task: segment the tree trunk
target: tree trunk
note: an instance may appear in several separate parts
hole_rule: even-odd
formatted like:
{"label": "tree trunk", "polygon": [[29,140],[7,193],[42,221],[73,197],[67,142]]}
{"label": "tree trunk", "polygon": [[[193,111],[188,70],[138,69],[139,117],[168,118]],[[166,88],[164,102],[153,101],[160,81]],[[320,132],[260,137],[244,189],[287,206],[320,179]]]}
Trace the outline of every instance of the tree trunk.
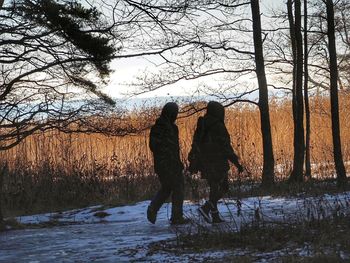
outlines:
{"label": "tree trunk", "polygon": [[346,183],[346,173],[343,161],[341,146],[340,130],[339,113],[338,91],[338,87],[337,82],[338,78],[337,57],[335,39],[334,11],[334,5],[332,0],[326,0],[327,13],[328,29],[328,44],[330,63],[330,90],[331,110],[332,130],[333,148],[334,160],[336,169],[337,177],[337,182],[340,187]]}
{"label": "tree trunk", "polygon": [[[294,148],[293,169],[292,173],[290,177],[290,181],[298,182],[302,182],[303,180],[304,150],[305,152],[304,130],[303,117],[304,119],[303,100],[303,52],[301,28],[301,4],[300,0],[295,0],[295,21],[292,25],[291,22],[293,21],[292,17],[292,13],[290,10],[292,5],[291,0],[288,0],[288,12],[291,29],[292,33],[294,30],[294,39],[292,34],[291,36],[294,60],[294,68],[296,68],[292,71],[296,73],[293,74],[294,79],[293,84],[293,108],[294,130]],[[293,41],[294,43],[294,49],[293,46]]]}
{"label": "tree trunk", "polygon": [[310,149],[310,136],[311,132],[310,127],[310,109],[309,105],[308,86],[308,48],[307,27],[307,20],[308,16],[307,7],[307,0],[304,0],[304,92],[305,114],[306,133],[305,142],[305,175],[307,178],[311,178],[311,170]]}
{"label": "tree trunk", "polygon": [[293,132],[295,133],[296,121],[296,115],[297,117],[296,108],[296,87],[295,89],[296,83],[296,51],[295,32],[295,28],[293,10],[293,2],[292,0],[288,0],[287,3],[288,17],[290,33],[291,44],[292,52],[292,57],[293,73],[292,78],[293,76],[292,83],[292,103],[293,123],[293,128],[294,128]]}
{"label": "tree trunk", "polygon": [[263,162],[262,185],[268,187],[274,184],[274,159],[272,141],[270,121],[269,111],[268,94],[267,84],[265,71],[263,51],[263,46],[261,33],[261,20],[260,15],[259,0],[251,0],[251,5],[253,24],[253,33],[255,53],[256,72],[258,81],[259,91],[259,106],[261,123],[261,127],[263,146]]}
{"label": "tree trunk", "polygon": [[[3,222],[2,206],[2,192],[3,178],[3,174],[1,170],[0,172],[0,229]],[[4,1],[5,0],[0,0],[0,9],[2,8]]]}
{"label": "tree trunk", "polygon": [[1,164],[0,171],[0,229],[3,224],[3,220],[2,205],[2,196],[3,186],[3,182],[4,176],[8,169],[7,166],[7,164]]}

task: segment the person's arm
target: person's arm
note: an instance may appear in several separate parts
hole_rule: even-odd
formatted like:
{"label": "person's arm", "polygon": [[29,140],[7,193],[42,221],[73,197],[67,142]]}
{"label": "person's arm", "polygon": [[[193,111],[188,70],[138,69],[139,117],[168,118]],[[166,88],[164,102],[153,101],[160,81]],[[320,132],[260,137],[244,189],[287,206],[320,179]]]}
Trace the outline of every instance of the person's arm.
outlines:
{"label": "person's arm", "polygon": [[163,131],[162,127],[158,124],[157,123],[151,128],[149,142],[149,146],[151,150],[153,153],[158,152],[161,150],[161,145],[163,141]]}
{"label": "person's arm", "polygon": [[199,117],[195,131],[193,136],[191,148],[188,158],[188,159],[191,163],[191,159],[193,159],[197,157],[195,156],[199,151],[199,147],[200,141],[203,136],[203,118],[201,117]]}
{"label": "person's arm", "polygon": [[202,135],[204,129],[203,128],[203,117],[199,117],[199,120],[198,118],[196,129],[193,137],[192,148],[194,145],[198,146],[202,137],[203,137],[203,133]]}
{"label": "person's arm", "polygon": [[234,151],[231,144],[230,136],[224,124],[220,124],[219,129],[219,140],[224,152],[224,154],[228,160],[234,164],[237,168],[239,172],[239,173],[243,172],[243,168],[239,161],[239,158]]}
{"label": "person's arm", "polygon": [[188,155],[189,166],[188,169],[190,173],[197,173],[199,169],[199,164],[198,166],[199,158],[199,144],[202,137],[203,129],[203,117],[199,117],[195,131],[193,137],[191,149]]}

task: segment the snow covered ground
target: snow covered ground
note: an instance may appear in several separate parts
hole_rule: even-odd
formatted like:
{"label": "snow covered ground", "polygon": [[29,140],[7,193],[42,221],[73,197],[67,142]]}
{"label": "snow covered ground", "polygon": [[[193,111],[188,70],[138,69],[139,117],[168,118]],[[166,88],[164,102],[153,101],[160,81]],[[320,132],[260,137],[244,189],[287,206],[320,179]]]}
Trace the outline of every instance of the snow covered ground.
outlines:
{"label": "snow covered ground", "polygon": [[[213,231],[237,230],[242,224],[260,221],[268,222],[273,221],[288,222],[309,219],[321,219],[325,217],[344,214],[350,214],[350,191],[334,195],[325,195],[315,198],[291,197],[287,198],[259,197],[246,198],[241,200],[241,208],[239,212],[236,200],[224,200],[219,207],[220,212],[227,222],[216,226],[211,226],[205,223],[197,214],[198,203],[185,202],[185,215],[192,219],[192,223],[181,227],[170,226],[168,219],[170,215],[170,205],[165,204],[160,211],[155,225],[150,224],[146,219],[145,214],[149,201],[142,202],[132,205],[105,209],[100,206],[78,209],[60,213],[51,213],[29,216],[18,217],[17,220],[23,224],[41,225],[46,224],[52,226],[41,228],[29,228],[0,233],[0,262],[128,262],[132,261],[173,262],[191,262],[195,260],[215,261],[223,257],[240,251],[211,251],[203,253],[178,253],[149,250],[149,245],[154,242],[172,239],[176,239],[176,234],[194,232],[200,226]],[[343,257],[348,258],[348,254]]]}

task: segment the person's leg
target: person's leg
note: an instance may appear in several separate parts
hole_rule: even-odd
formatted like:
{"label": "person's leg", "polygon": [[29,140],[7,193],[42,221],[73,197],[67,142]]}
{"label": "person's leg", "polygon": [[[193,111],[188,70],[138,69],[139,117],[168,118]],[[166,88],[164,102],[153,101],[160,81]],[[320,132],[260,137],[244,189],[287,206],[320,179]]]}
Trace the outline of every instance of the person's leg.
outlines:
{"label": "person's leg", "polygon": [[210,190],[209,197],[209,201],[211,205],[211,211],[213,211],[217,210],[217,204],[218,200],[222,197],[222,195],[220,191],[219,182],[217,181],[210,181],[209,184]]}
{"label": "person's leg", "polygon": [[229,189],[229,187],[228,176],[226,172],[225,174],[223,174],[222,178],[219,183],[219,189],[220,195],[221,195],[219,199],[221,199],[224,195],[228,193]]}
{"label": "person's leg", "polygon": [[171,193],[171,189],[170,187],[166,185],[167,186],[162,186],[161,188],[156,194],[153,198],[151,202],[151,206],[153,207],[158,211],[166,200],[167,200]]}
{"label": "person's leg", "polygon": [[[211,211],[213,206],[210,201],[214,197],[210,198],[209,199],[209,200],[205,202],[204,205],[200,206],[198,209],[199,212],[203,217],[207,223],[211,223],[212,221],[210,214],[210,210]],[[213,176],[212,173],[204,172],[206,173],[202,173],[202,177],[206,179],[210,188],[210,195],[213,195],[212,185],[213,179],[212,181]]]}
{"label": "person's leg", "polygon": [[184,191],[184,178],[182,174],[180,174],[174,177],[174,178],[172,190],[172,212],[171,221],[173,224],[177,224],[186,223],[183,217],[183,211]]}
{"label": "person's leg", "polygon": [[[204,205],[199,208],[199,211],[204,218],[208,223],[219,223],[224,221],[220,218],[217,206],[218,200],[222,198],[225,192],[227,192],[228,188],[228,184],[227,173],[213,172],[214,173],[206,174],[206,176],[210,189],[209,200]],[[210,212],[211,214],[211,219],[210,216]]]}
{"label": "person's leg", "polygon": [[218,202],[228,190],[228,181],[227,174],[221,174],[223,175],[219,177],[221,179],[217,180],[213,180],[209,182],[210,188],[210,193],[209,200],[211,207],[212,223],[217,223],[224,222],[224,220],[220,218],[220,217],[217,205]]}
{"label": "person's leg", "polygon": [[172,191],[171,186],[167,180],[163,180],[161,176],[160,177],[161,188],[160,189],[153,198],[147,210],[147,217],[150,222],[154,224],[156,221],[157,213],[163,204],[167,199],[170,195]]}
{"label": "person's leg", "polygon": [[221,175],[216,178],[212,180],[208,180],[209,185],[210,189],[209,201],[211,202],[213,206],[213,210],[217,210],[217,202],[222,198],[224,194],[228,192],[228,186],[229,188],[228,181],[228,177],[227,173],[222,173]]}
{"label": "person's leg", "polygon": [[184,191],[184,180],[182,175],[178,175],[180,176],[177,176],[173,185],[172,192],[172,218],[181,217],[182,217],[183,213],[183,209]]}

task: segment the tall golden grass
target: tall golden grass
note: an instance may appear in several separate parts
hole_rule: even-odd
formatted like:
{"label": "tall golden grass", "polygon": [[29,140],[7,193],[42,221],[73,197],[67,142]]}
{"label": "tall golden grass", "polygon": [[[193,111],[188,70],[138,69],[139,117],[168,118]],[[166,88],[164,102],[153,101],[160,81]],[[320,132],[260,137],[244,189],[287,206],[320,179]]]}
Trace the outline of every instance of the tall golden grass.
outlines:
{"label": "tall golden grass", "polygon": [[[148,146],[149,131],[145,131],[137,135],[131,135],[119,137],[107,136],[100,134],[68,134],[55,131],[34,134],[14,148],[0,153],[0,158],[8,162],[10,169],[10,175],[5,180],[4,187],[5,205],[9,208],[27,207],[29,211],[38,204],[55,207],[65,206],[69,203],[73,206],[108,200],[116,200],[120,202],[150,198],[157,185],[157,179],[153,172],[152,156]],[[262,165],[262,146],[259,113],[257,108],[246,104],[238,104],[226,110],[226,124],[230,134],[233,147],[249,172],[244,175],[252,180],[260,180]],[[310,102],[311,114],[311,153],[312,171],[314,178],[325,178],[333,176],[334,172],[332,149],[330,106],[328,97],[317,96],[312,98]],[[292,169],[293,153],[293,124],[290,100],[273,99],[270,103],[270,109],[273,143],[276,166],[276,179],[282,179],[288,177]],[[350,160],[350,96],[346,94],[341,94],[340,101],[341,133],[344,161]],[[185,162],[192,143],[192,138],[198,117],[204,112],[184,118],[178,118],[178,122],[182,157]],[[236,179],[236,171],[233,167],[230,174],[232,179]],[[145,122],[144,117],[138,121]],[[155,120],[157,114],[152,113]]]}

